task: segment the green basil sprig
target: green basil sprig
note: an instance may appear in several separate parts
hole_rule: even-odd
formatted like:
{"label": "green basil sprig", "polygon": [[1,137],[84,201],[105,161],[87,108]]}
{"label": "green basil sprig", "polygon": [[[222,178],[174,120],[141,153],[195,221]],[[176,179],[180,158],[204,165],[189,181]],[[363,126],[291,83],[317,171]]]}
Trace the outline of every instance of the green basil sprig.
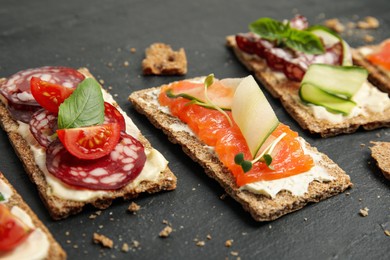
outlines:
{"label": "green basil sprig", "polygon": [[104,123],[104,102],[100,86],[95,79],[87,78],[81,82],[72,94],[61,104],[59,108],[58,119],[58,129],[75,128],[96,125]]}
{"label": "green basil sprig", "polygon": [[307,30],[300,30],[293,28],[291,28],[289,23],[283,23],[275,20],[271,18],[261,18],[256,21],[250,24],[249,28],[253,33],[257,34],[263,38],[270,41],[275,41],[279,47],[284,45],[294,50],[310,54],[321,54],[325,52],[324,47],[319,37]]}

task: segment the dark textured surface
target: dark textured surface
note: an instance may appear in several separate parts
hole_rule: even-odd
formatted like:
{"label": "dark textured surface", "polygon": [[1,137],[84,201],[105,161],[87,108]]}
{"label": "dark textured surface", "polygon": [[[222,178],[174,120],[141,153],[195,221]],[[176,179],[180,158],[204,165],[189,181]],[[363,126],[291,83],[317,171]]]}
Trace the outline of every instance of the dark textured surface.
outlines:
{"label": "dark textured surface", "polygon": [[[45,223],[67,252],[70,259],[92,258],[189,259],[237,259],[230,252],[238,252],[240,259],[330,259],[366,258],[388,259],[390,238],[383,233],[385,229],[390,230],[390,182],[384,178],[374,164],[368,148],[370,141],[390,141],[390,130],[382,129],[370,132],[360,131],[352,135],[321,139],[302,131],[299,127],[286,113],[278,102],[268,97],[280,120],[290,126],[337,163],[350,175],[355,186],[349,191],[350,195],[342,194],[269,223],[257,223],[231,198],[219,199],[224,192],[215,182],[205,176],[201,168],[186,157],[179,147],[171,144],[161,132],[153,127],[143,116],[136,113],[127,99],[131,91],[163,84],[182,77],[144,77],[140,75],[144,49],[152,43],[159,41],[170,44],[175,49],[185,47],[189,66],[187,78],[214,73],[219,78],[244,76],[249,74],[224,45],[226,35],[246,31],[248,23],[262,16],[268,16],[280,19],[289,18],[298,12],[308,17],[311,23],[318,23],[327,18],[337,17],[346,22],[368,15],[376,16],[381,21],[381,28],[373,31],[355,30],[352,35],[345,35],[345,39],[353,46],[364,45],[363,36],[367,33],[373,35],[376,43],[387,37],[390,26],[390,2],[381,0],[369,1],[289,1],[285,0],[255,1],[220,0],[216,1],[128,1],[122,0],[108,1],[22,1],[0,0],[0,76],[8,76],[22,69],[47,65],[62,65],[76,67],[87,66],[96,77],[104,80],[106,88],[112,86],[111,92],[121,106],[132,118],[152,144],[162,152],[170,162],[171,169],[178,176],[178,187],[176,191],[143,196],[135,200],[142,208],[135,216],[126,211],[129,202],[117,201],[93,220],[88,217],[96,211],[89,208],[79,215],[57,222],[51,220],[39,198],[34,185],[30,183],[4,132],[0,131],[0,169]],[[114,240],[115,249],[103,249],[92,243],[93,231],[104,234]],[[171,223],[174,230],[168,239],[160,239],[157,234],[164,228],[163,219]],[[124,241],[130,245],[133,240],[140,241],[140,246],[125,253],[120,250]],[[369,215],[364,218],[359,215],[359,209],[369,207]],[[196,247],[196,239],[205,241],[205,247]],[[227,239],[234,240],[231,248],[224,247]],[[137,50],[134,54],[129,51],[133,46]],[[130,62],[128,67],[122,66],[125,61]],[[205,238],[209,234],[212,240]]]}

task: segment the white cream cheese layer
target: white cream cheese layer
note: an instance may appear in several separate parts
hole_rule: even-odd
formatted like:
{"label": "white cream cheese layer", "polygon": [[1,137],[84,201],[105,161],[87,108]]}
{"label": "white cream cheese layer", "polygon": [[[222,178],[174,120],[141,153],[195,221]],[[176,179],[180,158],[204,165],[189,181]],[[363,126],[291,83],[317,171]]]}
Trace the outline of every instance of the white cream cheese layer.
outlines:
{"label": "white cream cheese layer", "polygon": [[[310,171],[296,175],[277,180],[269,181],[262,181],[256,182],[242,186],[241,189],[250,191],[251,193],[262,194],[271,197],[275,197],[277,193],[283,190],[290,191],[293,195],[300,196],[304,194],[308,191],[309,184],[313,181],[327,182],[333,180],[334,178],[328,174],[325,168],[321,167],[318,162],[322,159],[320,155],[306,149],[305,141],[298,136],[298,140],[303,148],[305,154],[311,155],[315,163],[315,165]],[[170,131],[174,132],[185,131],[191,135],[195,136],[194,132],[185,124],[183,122],[180,127],[176,124],[169,125]],[[159,95],[159,91],[154,91],[148,96],[152,98],[152,101],[146,101],[158,106],[159,110],[164,112],[166,107],[161,106],[158,102],[157,96]],[[215,152],[213,147],[205,145],[205,148],[209,150],[211,153]],[[169,109],[166,113],[170,114]]]}
{"label": "white cream cheese layer", "polygon": [[280,191],[285,190],[290,191],[293,195],[297,196],[301,196],[305,194],[308,190],[309,184],[314,181],[327,182],[334,180],[334,177],[329,175],[325,168],[321,167],[319,163],[322,159],[321,155],[308,150],[306,147],[305,141],[300,137],[296,138],[300,143],[303,149],[305,154],[309,154],[313,159],[315,166],[310,169],[309,171],[299,174],[285,178],[275,180],[267,181],[260,181],[244,185],[240,189],[249,191],[254,193],[261,194],[274,198]]}
{"label": "white cream cheese layer", "polygon": [[45,259],[48,255],[50,244],[46,234],[39,228],[35,228],[31,218],[25,211],[17,206],[13,206],[11,210],[12,214],[17,217],[32,229],[34,229],[25,241],[12,250],[8,252],[4,253],[0,253],[0,259],[5,260],[11,260],[30,259],[32,260]]}
{"label": "white cream cheese layer", "polygon": [[[106,191],[98,190],[76,189],[66,184],[48,172],[46,165],[46,153],[44,148],[38,144],[38,143],[32,135],[29,129],[29,125],[22,122],[18,121],[19,125],[18,132],[28,143],[33,154],[36,163],[40,169],[45,175],[47,182],[50,187],[49,192],[61,198],[77,201],[86,201],[97,197],[101,197],[108,193]],[[152,149],[145,149],[145,153],[147,157],[144,167],[138,177],[127,185],[134,186],[144,180],[152,181],[156,181],[160,173],[166,168],[168,163],[162,155],[156,149],[150,148]],[[133,122],[121,108],[117,107],[120,112],[124,116],[126,125],[126,132],[135,137],[139,137],[140,132]],[[105,101],[115,105],[116,103],[110,94],[103,90],[103,97]]]}
{"label": "white cream cheese layer", "polygon": [[4,199],[4,201],[0,201],[0,203],[4,203],[8,202],[10,198],[13,194],[13,192],[11,188],[2,180],[0,178],[0,192],[2,195]]}
{"label": "white cream cheese layer", "polygon": [[380,113],[384,111],[390,107],[390,100],[387,93],[382,92],[367,82],[365,82],[355,95],[351,98],[357,104],[349,115],[345,116],[341,114],[337,114],[329,112],[323,106],[309,105],[312,110],[313,114],[315,118],[328,121],[334,123],[339,123],[347,119],[360,115],[367,115],[368,112]]}

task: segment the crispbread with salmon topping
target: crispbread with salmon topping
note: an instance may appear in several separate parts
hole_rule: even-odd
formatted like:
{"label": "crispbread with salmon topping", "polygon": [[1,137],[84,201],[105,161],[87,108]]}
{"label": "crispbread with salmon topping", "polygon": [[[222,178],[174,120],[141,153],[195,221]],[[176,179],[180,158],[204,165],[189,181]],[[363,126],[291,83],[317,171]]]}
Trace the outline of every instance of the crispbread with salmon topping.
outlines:
{"label": "crispbread with salmon topping", "polygon": [[[390,127],[390,106],[384,112],[379,113],[368,111],[364,114],[360,114],[356,116],[344,118],[341,122],[333,122],[323,119],[319,119],[314,116],[311,108],[301,101],[299,95],[299,82],[292,81],[283,76],[281,72],[276,72],[269,68],[265,60],[254,55],[249,55],[240,50],[236,43],[235,36],[228,36],[226,40],[228,47],[232,49],[239,60],[249,71],[253,72],[254,75],[271,94],[274,97],[279,99],[287,111],[299,124],[302,128],[314,134],[318,134],[324,137],[329,137],[341,134],[346,134],[356,132],[360,127],[366,130],[371,130],[383,127]],[[374,88],[370,84],[369,88]]]}
{"label": "crispbread with salmon topping", "polygon": [[220,161],[214,152],[191,132],[186,130],[186,125],[179,119],[171,114],[168,108],[160,106],[157,100],[161,87],[147,89],[134,92],[129,96],[129,100],[133,103],[135,109],[146,116],[154,126],[162,130],[168,137],[170,141],[181,146],[184,152],[193,160],[201,165],[208,176],[218,181],[228,194],[242,205],[245,210],[249,212],[256,221],[270,221],[278,218],[286,214],[302,208],[310,202],[317,202],[340,193],[352,186],[349,176],[327,156],[305,142],[307,149],[312,152],[321,157],[319,164],[334,178],[332,181],[324,182],[312,181],[309,185],[308,192],[301,196],[294,196],[290,191],[282,190],[273,198],[265,195],[253,193],[239,188],[232,174]]}
{"label": "crispbread with salmon topping", "polygon": [[[104,209],[110,206],[113,200],[118,198],[131,199],[136,197],[142,193],[153,193],[165,190],[172,190],[176,188],[176,178],[171,171],[168,166],[158,174],[157,178],[152,180],[148,179],[144,179],[136,185],[132,185],[133,182],[117,190],[109,190],[102,192],[96,196],[82,200],[74,200],[59,197],[53,193],[53,188],[49,185],[44,172],[38,166],[34,158],[33,152],[30,147],[27,141],[18,131],[19,123],[13,119],[7,109],[5,104],[1,101],[0,106],[0,123],[2,127],[8,135],[10,141],[16,153],[20,159],[31,181],[36,184],[41,198],[53,219],[62,219],[79,212],[88,204],[92,204],[95,208]],[[146,151],[152,152],[154,150],[151,145],[139,131],[137,138],[143,145]],[[85,67],[78,70],[87,77],[93,77]],[[3,78],[0,83],[7,79]]]}
{"label": "crispbread with salmon topping", "polygon": [[[36,228],[40,228],[46,235],[50,244],[48,254],[46,259],[51,259],[55,260],[66,259],[66,254],[61,246],[55,239],[50,232],[25,202],[19,194],[14,188],[8,181],[0,171],[0,179],[12,190],[12,195],[9,199],[5,204],[10,210],[13,206],[17,206],[27,213],[31,219],[33,224]],[[2,258],[1,253],[0,254],[0,258]]]}

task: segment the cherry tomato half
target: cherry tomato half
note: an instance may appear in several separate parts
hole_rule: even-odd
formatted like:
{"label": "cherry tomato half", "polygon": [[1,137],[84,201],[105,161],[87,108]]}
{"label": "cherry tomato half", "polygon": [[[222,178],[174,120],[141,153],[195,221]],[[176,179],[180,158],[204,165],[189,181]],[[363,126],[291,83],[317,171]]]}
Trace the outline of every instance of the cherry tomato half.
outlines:
{"label": "cherry tomato half", "polygon": [[67,150],[73,155],[81,159],[87,159],[91,160],[100,158],[110,153],[115,147],[119,141],[121,128],[118,123],[110,123],[106,124],[79,128],[61,129],[57,130],[58,137]]}
{"label": "cherry tomato half", "polygon": [[59,107],[61,103],[73,93],[74,89],[65,87],[61,85],[53,84],[49,82],[41,80],[41,79],[36,77],[32,77],[30,82],[31,92],[36,101],[44,108],[53,113],[58,114]]}
{"label": "cherry tomato half", "polygon": [[0,251],[8,251],[13,249],[25,240],[31,232],[31,229],[18,218],[12,214],[8,208],[5,205],[1,204],[0,205]]}

